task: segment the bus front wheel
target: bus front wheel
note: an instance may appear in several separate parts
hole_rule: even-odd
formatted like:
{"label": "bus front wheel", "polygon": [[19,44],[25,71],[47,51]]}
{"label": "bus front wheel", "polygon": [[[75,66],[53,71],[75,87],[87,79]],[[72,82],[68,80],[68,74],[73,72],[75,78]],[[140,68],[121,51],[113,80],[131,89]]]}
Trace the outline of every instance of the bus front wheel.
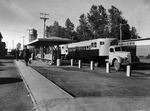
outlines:
{"label": "bus front wheel", "polygon": [[114,69],[117,71],[119,71],[121,66],[117,59],[114,61]]}

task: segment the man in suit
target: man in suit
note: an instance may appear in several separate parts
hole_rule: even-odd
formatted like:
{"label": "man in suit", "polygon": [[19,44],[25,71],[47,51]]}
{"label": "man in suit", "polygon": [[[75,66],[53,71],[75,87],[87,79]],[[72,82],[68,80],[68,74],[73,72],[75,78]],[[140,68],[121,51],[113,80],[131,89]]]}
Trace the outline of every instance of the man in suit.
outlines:
{"label": "man in suit", "polygon": [[27,67],[28,65],[28,64],[30,56],[30,52],[28,48],[27,47],[26,45],[24,48],[23,54],[24,52],[24,58],[26,65]]}

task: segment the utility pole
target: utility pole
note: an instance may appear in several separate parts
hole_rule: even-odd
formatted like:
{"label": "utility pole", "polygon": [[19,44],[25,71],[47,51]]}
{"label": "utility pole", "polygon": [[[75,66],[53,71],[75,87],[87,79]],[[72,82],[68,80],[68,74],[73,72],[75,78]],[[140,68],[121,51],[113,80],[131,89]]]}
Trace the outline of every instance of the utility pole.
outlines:
{"label": "utility pole", "polygon": [[47,17],[46,16],[50,15],[46,13],[40,13],[40,15],[43,16],[39,18],[42,19],[44,22],[44,27],[43,38],[45,38],[45,30],[46,26],[45,28],[46,20],[50,19]]}
{"label": "utility pole", "polygon": [[122,42],[122,26],[126,25],[128,24],[121,24],[120,22],[119,26],[120,34],[120,45]]}
{"label": "utility pole", "polygon": [[119,26],[120,32],[120,45],[122,41],[122,25],[121,22]]}

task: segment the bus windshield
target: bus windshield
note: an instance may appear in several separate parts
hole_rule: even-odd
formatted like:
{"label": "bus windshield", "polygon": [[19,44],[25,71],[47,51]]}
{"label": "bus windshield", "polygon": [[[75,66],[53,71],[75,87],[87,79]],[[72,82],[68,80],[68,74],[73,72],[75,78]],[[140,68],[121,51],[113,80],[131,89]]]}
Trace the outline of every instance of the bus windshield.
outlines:
{"label": "bus windshield", "polygon": [[115,51],[122,51],[121,47],[115,47]]}

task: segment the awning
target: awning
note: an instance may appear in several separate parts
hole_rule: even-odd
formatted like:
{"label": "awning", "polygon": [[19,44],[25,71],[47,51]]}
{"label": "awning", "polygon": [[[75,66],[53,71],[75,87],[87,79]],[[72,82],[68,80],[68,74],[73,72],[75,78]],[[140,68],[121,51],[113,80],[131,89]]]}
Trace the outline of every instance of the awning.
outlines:
{"label": "awning", "polygon": [[47,38],[37,38],[36,40],[32,41],[25,45],[30,46],[43,46],[47,45],[51,46],[56,45],[65,44],[73,42],[71,39],[64,38],[58,37],[51,37]]}

